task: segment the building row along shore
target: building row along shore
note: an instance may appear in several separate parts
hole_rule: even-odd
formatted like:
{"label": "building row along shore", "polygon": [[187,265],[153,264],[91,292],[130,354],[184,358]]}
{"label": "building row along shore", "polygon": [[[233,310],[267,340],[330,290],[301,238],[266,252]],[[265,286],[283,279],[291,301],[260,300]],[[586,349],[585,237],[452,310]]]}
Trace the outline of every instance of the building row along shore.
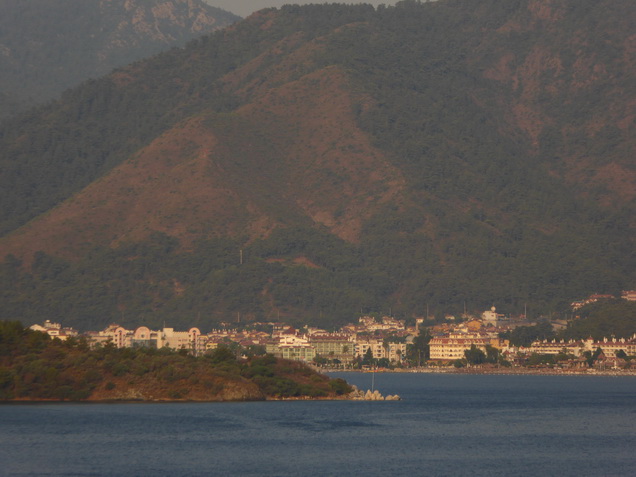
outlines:
{"label": "building row along shore", "polygon": [[[195,355],[202,355],[224,345],[245,352],[266,352],[277,357],[339,367],[348,367],[369,359],[392,366],[425,364],[419,361],[406,363],[407,352],[424,327],[429,335],[429,364],[441,364],[463,359],[466,351],[474,347],[486,353],[494,348],[506,360],[513,363],[533,354],[569,356],[575,364],[583,361],[586,352],[596,352],[600,349],[607,359],[636,355],[636,337],[572,340],[536,341],[527,347],[516,347],[500,337],[501,333],[513,329],[517,326],[532,325],[522,317],[514,323],[499,314],[494,306],[489,310],[484,311],[480,318],[469,318],[457,324],[448,319],[446,323],[429,326],[424,318],[416,320],[415,326],[407,327],[404,321],[388,316],[380,318],[361,316],[357,323],[346,325],[336,332],[310,327],[298,330],[284,323],[259,323],[242,330],[226,328],[203,333],[195,326],[184,332],[165,327],[155,331],[143,325],[131,331],[114,323],[101,331],[91,331],[81,334],[93,346],[110,344],[118,348],[136,347],[165,348],[185,350]],[[47,320],[41,325],[32,325],[31,329],[44,332],[61,340],[81,336],[78,332]]]}
{"label": "building row along shore", "polygon": [[75,330],[47,320],[41,325],[32,325],[30,329],[47,333],[53,337],[63,340],[81,336],[87,339],[92,346],[111,344],[117,348],[140,347],[182,349],[187,350],[195,355],[201,355],[223,345],[230,346],[239,346],[242,350],[259,349],[278,357],[287,359],[314,362],[322,357],[332,363],[351,365],[356,359],[370,353],[374,359],[385,359],[391,363],[401,363],[406,354],[407,345],[418,332],[415,327],[407,328],[403,320],[397,320],[391,317],[383,317],[380,321],[368,316],[360,317],[358,325],[347,325],[337,332],[329,332],[323,329],[308,327],[301,331],[283,323],[263,323],[254,328],[271,328],[271,332],[252,330],[220,329],[204,334],[196,326],[184,332],[165,327],[160,330],[153,330],[145,326],[130,330],[116,324],[112,324],[102,331],[90,331],[80,334]]}

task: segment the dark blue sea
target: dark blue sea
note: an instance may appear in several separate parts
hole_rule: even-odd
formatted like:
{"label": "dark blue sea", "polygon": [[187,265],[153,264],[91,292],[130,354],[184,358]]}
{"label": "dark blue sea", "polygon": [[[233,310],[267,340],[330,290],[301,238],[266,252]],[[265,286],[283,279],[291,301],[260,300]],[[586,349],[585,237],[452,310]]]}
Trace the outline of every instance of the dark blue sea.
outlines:
{"label": "dark blue sea", "polygon": [[253,476],[416,476],[621,476],[636,475],[636,377],[395,374],[344,373],[340,376],[366,390],[373,385],[384,394],[401,394],[402,402],[297,401],[249,403],[120,404],[0,404],[0,476],[193,476],[216,475]]}

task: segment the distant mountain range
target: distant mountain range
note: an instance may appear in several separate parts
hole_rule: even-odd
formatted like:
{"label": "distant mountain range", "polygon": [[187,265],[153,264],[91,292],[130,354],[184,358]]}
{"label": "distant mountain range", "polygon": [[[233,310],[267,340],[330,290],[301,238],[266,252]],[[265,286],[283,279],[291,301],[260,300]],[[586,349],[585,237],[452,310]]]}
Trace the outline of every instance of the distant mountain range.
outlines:
{"label": "distant mountain range", "polygon": [[347,322],[358,312],[380,311],[408,318],[425,314],[487,309],[494,303],[502,313],[550,314],[565,310],[570,301],[594,292],[615,294],[636,286],[634,243],[636,181],[634,124],[636,104],[634,7],[628,0],[443,0],[435,3],[401,2],[394,7],[315,5],[267,10],[186,46],[134,64],[66,92],[60,100],[5,124],[0,131],[0,256],[9,255],[1,268],[3,317],[39,322],[48,317],[79,328],[96,328],[109,322],[208,326],[223,321],[270,320],[327,325]]}
{"label": "distant mountain range", "polygon": [[0,119],[43,101],[52,99],[68,88],[72,87],[89,78],[96,78],[108,73],[113,69],[176,46],[183,46],[187,41],[226,26],[238,20],[237,16],[197,0],[92,0],[1,0],[0,9]]}

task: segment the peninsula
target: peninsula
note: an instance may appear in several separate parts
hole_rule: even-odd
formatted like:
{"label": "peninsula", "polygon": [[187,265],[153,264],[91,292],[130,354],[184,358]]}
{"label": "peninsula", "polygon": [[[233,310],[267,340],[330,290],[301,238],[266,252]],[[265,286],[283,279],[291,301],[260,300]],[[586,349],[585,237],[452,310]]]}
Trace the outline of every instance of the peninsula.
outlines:
{"label": "peninsula", "polygon": [[143,348],[118,348],[111,344],[90,348],[84,339],[71,339],[64,341],[52,338],[47,334],[24,328],[19,322],[0,322],[0,401],[245,401],[295,399],[346,399],[353,390],[343,379],[331,379],[313,370],[305,364],[276,358],[270,355],[255,356],[239,359],[229,347],[222,346],[203,356],[195,357],[182,350]]}

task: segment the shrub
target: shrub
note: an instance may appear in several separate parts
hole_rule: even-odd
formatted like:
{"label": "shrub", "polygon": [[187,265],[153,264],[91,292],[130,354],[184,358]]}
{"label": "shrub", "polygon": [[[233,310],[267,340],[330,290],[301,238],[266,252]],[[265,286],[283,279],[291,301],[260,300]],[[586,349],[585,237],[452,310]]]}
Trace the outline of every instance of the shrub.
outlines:
{"label": "shrub", "polygon": [[332,390],[337,394],[335,395],[341,395],[350,393],[352,390],[351,386],[342,378],[337,378],[329,381],[329,385]]}

